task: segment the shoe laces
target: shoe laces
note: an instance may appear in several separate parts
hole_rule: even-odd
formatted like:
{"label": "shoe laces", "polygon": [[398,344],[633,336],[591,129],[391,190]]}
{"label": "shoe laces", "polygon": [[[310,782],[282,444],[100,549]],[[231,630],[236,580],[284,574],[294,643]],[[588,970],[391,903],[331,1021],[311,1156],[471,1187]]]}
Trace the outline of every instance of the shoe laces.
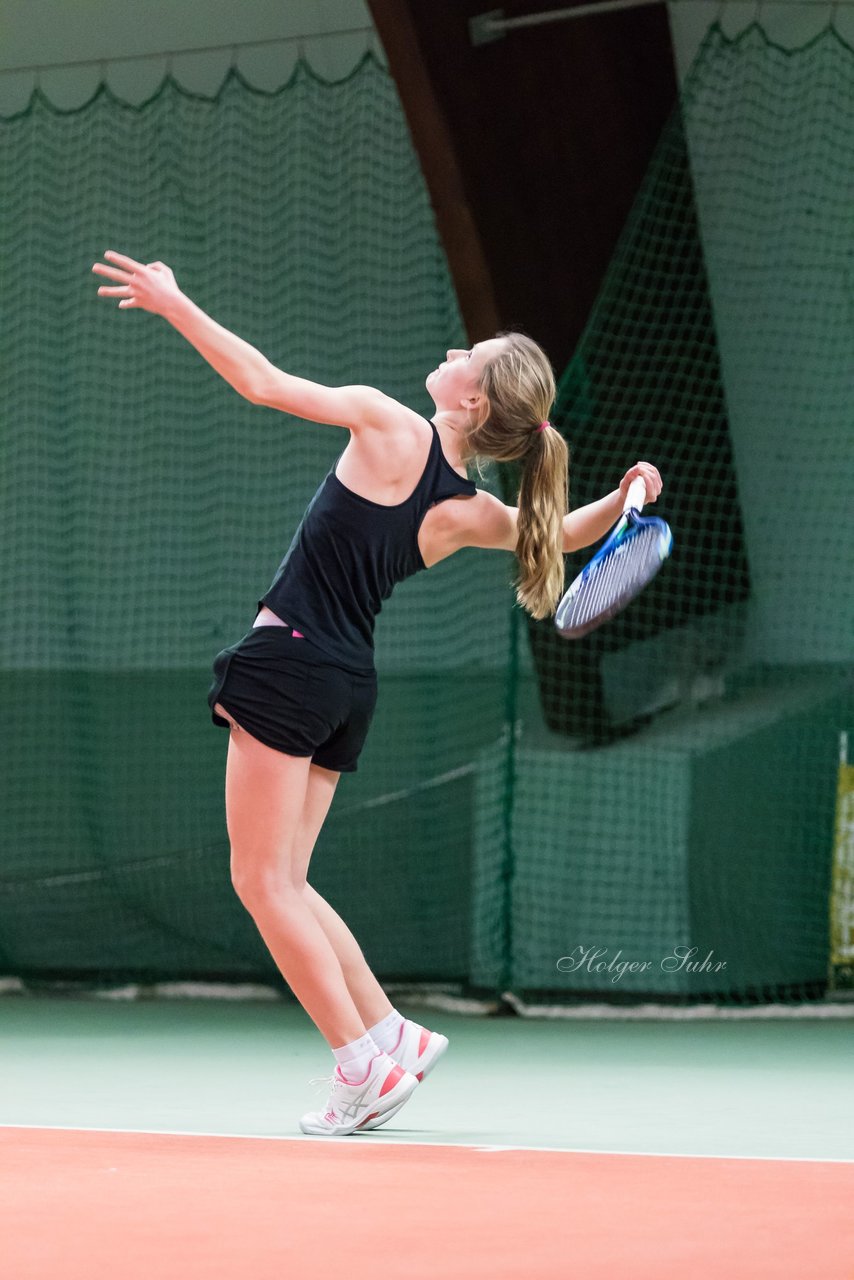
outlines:
{"label": "shoe laces", "polygon": [[308,1084],[320,1086],[315,1090],[315,1094],[321,1093],[324,1089],[328,1089],[334,1092],[336,1075],[312,1078]]}
{"label": "shoe laces", "polygon": [[316,1084],[322,1087],[315,1090],[315,1093],[320,1093],[322,1088],[329,1088],[333,1097],[336,1091],[344,1087],[348,1087],[351,1083],[342,1078],[342,1075],[338,1074],[340,1068],[336,1067],[336,1071],[330,1076],[325,1076],[313,1078],[308,1082],[311,1084]]}

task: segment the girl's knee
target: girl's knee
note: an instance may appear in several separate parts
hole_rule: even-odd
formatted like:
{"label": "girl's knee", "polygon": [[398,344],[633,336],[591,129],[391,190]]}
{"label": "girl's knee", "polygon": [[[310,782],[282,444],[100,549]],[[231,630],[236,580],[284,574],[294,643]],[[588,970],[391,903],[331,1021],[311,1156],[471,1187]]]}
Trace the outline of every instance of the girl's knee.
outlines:
{"label": "girl's knee", "polygon": [[240,900],[249,908],[261,908],[271,901],[283,906],[291,898],[302,898],[302,886],[294,882],[291,876],[280,867],[273,869],[258,865],[253,862],[245,862],[232,856],[231,869],[232,886]]}

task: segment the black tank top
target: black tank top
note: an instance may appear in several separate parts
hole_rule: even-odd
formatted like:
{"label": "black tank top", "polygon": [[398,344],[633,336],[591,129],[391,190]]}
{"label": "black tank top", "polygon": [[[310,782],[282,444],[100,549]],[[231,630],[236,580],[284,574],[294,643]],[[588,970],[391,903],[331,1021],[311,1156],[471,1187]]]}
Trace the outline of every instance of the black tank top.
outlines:
{"label": "black tank top", "polygon": [[432,440],[426,467],[413,493],[404,502],[391,506],[379,504],[354,493],[339,480],[332,466],[309,504],[270,587],[257,606],[266,605],[339,665],[355,671],[374,670],[374,620],[397,583],[425,567],[416,540],[424,515],[433,504],[455,496],[476,494],[476,484],[460,476],[445,458],[436,426],[430,420]]}

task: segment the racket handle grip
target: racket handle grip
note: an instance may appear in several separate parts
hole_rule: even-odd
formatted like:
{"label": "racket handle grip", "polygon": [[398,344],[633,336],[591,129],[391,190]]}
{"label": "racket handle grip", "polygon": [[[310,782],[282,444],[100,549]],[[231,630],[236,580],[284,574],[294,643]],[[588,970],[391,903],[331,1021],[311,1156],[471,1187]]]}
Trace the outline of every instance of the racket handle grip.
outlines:
{"label": "racket handle grip", "polygon": [[624,504],[623,511],[625,512],[632,508],[640,511],[646,502],[646,485],[643,477],[638,476],[630,484]]}

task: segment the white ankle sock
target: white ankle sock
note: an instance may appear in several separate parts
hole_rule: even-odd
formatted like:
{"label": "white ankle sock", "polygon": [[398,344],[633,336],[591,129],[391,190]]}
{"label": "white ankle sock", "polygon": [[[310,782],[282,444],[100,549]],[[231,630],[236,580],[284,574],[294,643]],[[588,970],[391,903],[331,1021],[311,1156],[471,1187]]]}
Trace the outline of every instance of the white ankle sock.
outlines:
{"label": "white ankle sock", "polygon": [[380,1049],[387,1053],[391,1053],[397,1046],[400,1038],[400,1033],[405,1019],[395,1008],[388,1015],[373,1027],[369,1029],[368,1033]]}
{"label": "white ankle sock", "polygon": [[365,1035],[339,1048],[332,1051],[341,1071],[348,1083],[360,1083],[367,1078],[371,1062],[378,1052],[378,1048],[370,1034]]}

